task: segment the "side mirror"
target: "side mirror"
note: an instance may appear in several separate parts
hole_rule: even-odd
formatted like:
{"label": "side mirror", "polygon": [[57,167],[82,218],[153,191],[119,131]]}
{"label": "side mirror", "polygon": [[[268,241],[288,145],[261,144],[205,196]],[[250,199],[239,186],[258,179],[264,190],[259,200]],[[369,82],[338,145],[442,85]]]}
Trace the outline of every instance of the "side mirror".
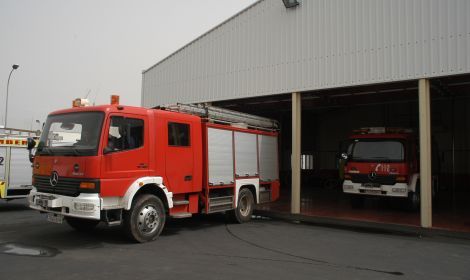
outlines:
{"label": "side mirror", "polygon": [[36,145],[36,141],[32,138],[28,137],[30,138],[27,138],[27,148],[29,152],[29,159],[32,164],[34,161],[35,156],[34,156],[32,151],[35,147]]}
{"label": "side mirror", "polygon": [[32,138],[27,138],[27,149],[31,151],[35,146],[36,145],[36,141]]}
{"label": "side mirror", "polygon": [[103,154],[105,155],[110,153],[114,150],[113,149],[109,147],[105,147],[103,150]]}
{"label": "side mirror", "polygon": [[348,160],[349,157],[347,153],[341,153],[341,158],[344,160]]}

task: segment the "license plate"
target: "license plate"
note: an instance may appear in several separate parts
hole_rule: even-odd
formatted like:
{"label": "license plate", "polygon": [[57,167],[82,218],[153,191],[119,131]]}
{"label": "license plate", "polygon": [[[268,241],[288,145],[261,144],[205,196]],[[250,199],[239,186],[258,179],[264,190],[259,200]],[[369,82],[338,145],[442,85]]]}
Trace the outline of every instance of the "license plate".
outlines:
{"label": "license plate", "polygon": [[380,187],[380,184],[376,183],[365,183],[364,182],[363,187],[368,188],[376,188]]}
{"label": "license plate", "polygon": [[35,200],[36,205],[46,208],[47,208],[48,204],[48,200],[46,199],[36,198],[36,202]]}
{"label": "license plate", "polygon": [[381,194],[381,190],[365,190],[364,192],[367,194],[371,194],[376,195]]}
{"label": "license plate", "polygon": [[50,222],[61,224],[63,223],[64,217],[63,215],[52,213],[47,213],[47,220]]}

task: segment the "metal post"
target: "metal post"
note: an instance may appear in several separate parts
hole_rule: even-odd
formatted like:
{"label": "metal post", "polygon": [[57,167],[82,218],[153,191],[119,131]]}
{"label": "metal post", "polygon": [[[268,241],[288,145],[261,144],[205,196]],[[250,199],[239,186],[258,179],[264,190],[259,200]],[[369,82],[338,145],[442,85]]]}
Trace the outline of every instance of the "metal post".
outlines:
{"label": "metal post", "polygon": [[431,122],[430,113],[431,109],[430,104],[430,81],[427,79],[419,79],[419,121],[420,129],[419,127],[420,135],[420,188],[421,194],[420,198],[421,204],[421,226],[427,228],[432,227],[432,173],[431,162],[432,158],[431,153]]}
{"label": "metal post", "polygon": [[8,195],[8,191],[10,184],[10,171],[11,165],[10,167],[11,159],[11,151],[12,147],[6,147],[6,156],[4,161],[5,169],[4,182],[5,186],[4,190],[4,194],[3,198],[7,197]]}
{"label": "metal post", "polygon": [[291,186],[291,213],[296,214],[300,213],[300,201],[301,179],[301,165],[300,167],[301,159],[301,97],[301,93],[292,93],[292,146],[291,167],[292,171]]}
{"label": "metal post", "polygon": [[4,126],[5,130],[7,127],[7,123],[8,109],[8,105],[9,87],[10,79],[12,74],[14,70],[18,69],[19,65],[14,64],[12,67],[11,71],[10,71],[7,83],[6,98],[5,109]]}

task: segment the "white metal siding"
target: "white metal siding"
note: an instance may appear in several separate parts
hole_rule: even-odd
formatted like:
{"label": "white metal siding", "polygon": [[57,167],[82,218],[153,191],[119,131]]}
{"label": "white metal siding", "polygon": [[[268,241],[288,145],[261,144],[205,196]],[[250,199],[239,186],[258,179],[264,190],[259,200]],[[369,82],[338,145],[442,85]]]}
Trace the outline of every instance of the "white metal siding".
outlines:
{"label": "white metal siding", "polygon": [[245,176],[258,176],[258,169],[257,146],[257,138],[256,134],[245,133],[239,132],[235,132],[235,167],[236,171],[235,174],[242,177]]}
{"label": "white metal siding", "polygon": [[30,186],[32,183],[32,170],[31,163],[29,160],[29,153],[27,149],[23,148],[12,148],[11,151],[10,174],[9,181],[9,188],[19,187],[24,186]]}
{"label": "white metal siding", "polygon": [[208,128],[208,154],[209,182],[211,184],[217,185],[222,184],[229,184],[234,182],[233,165],[233,148],[232,131],[218,129],[212,128]]}
{"label": "white metal siding", "polygon": [[259,170],[260,174],[259,174],[261,181],[272,181],[278,179],[278,143],[277,137],[271,136],[259,135],[258,138],[259,163]]}
{"label": "white metal siding", "polygon": [[416,79],[426,77],[444,76],[470,72],[470,0],[300,0],[301,5],[294,9],[286,9],[280,0],[262,0],[199,38],[144,72],[142,87],[142,106],[151,106],[179,102],[205,102],[347,86]]}

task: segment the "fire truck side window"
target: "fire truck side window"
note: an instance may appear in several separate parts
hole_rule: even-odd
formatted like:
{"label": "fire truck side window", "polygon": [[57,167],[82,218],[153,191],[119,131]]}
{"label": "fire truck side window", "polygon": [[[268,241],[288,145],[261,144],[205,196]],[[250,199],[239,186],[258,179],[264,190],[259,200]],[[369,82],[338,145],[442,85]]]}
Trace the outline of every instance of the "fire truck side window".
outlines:
{"label": "fire truck side window", "polygon": [[189,124],[170,122],[168,124],[168,145],[171,146],[190,146],[190,131]]}
{"label": "fire truck side window", "polygon": [[140,119],[129,118],[119,117],[111,117],[111,121],[109,130],[108,141],[108,148],[110,148],[114,151],[120,151],[129,150],[141,147],[143,145],[144,125],[144,121]]}

